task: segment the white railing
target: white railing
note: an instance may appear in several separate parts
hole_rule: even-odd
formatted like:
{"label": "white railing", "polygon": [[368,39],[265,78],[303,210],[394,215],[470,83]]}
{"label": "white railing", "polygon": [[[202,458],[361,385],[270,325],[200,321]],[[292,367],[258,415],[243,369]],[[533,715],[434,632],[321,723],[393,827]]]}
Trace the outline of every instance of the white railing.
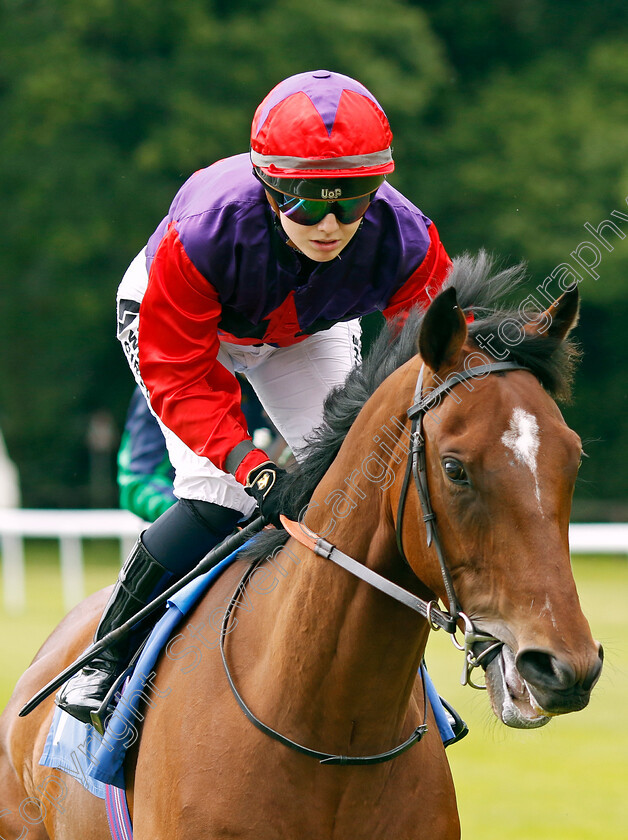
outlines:
{"label": "white railing", "polygon": [[[126,510],[52,510],[0,509],[0,547],[2,554],[2,576],[5,608],[12,612],[22,611],[26,605],[24,553],[23,542],[25,538],[52,538],[59,541],[63,598],[65,608],[69,609],[84,597],[84,588],[82,540],[90,538],[111,538],[120,541],[121,563],[126,557],[138,535],[147,524]],[[570,524],[570,544],[572,553],[607,553],[628,555],[628,524]]]}
{"label": "white railing", "polygon": [[121,563],[125,559],[140,532],[146,527],[146,523],[129,512],[121,510],[58,510],[0,509],[0,547],[2,554],[2,576],[5,608],[12,612],[21,612],[26,605],[25,583],[24,538],[53,538],[59,541],[60,561],[64,607],[69,609],[81,600],[85,595],[83,568],[83,538],[106,538],[119,540]]}
{"label": "white railing", "polygon": [[578,523],[570,525],[569,532],[571,554],[628,554],[628,523],[601,523],[597,524]]}

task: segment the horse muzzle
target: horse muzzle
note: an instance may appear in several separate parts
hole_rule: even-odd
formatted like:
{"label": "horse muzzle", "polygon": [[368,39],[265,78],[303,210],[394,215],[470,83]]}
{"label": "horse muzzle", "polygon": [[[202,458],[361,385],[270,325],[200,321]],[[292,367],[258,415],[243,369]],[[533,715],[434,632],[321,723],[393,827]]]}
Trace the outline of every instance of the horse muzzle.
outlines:
{"label": "horse muzzle", "polygon": [[523,649],[516,654],[504,643],[499,652],[486,667],[486,684],[493,711],[504,724],[516,728],[537,728],[548,723],[552,716],[578,711],[588,704],[591,691],[601,674],[603,652],[599,645],[597,655],[580,673],[569,663],[543,650]]}

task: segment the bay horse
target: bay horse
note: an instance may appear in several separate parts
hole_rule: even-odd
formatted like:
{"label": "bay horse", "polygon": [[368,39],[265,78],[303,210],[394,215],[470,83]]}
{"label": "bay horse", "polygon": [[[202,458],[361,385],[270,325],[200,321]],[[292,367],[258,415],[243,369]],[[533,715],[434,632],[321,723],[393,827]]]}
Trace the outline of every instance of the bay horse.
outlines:
{"label": "bay horse", "polygon": [[[424,695],[419,670],[431,626],[449,619],[467,633],[469,668],[483,659],[489,699],[496,716],[510,727],[537,727],[555,716],[585,708],[601,669],[602,653],[581,610],[570,566],[568,530],[571,499],[581,454],[580,439],[565,423],[553,398],[567,395],[576,350],[567,335],[577,319],[578,289],[567,292],[546,310],[530,315],[499,308],[502,297],[522,276],[518,268],[491,275],[490,261],[482,255],[457,259],[445,289],[426,310],[380,336],[368,357],[326,401],[324,420],[284,496],[284,509],[303,525],[307,540],[268,528],[206,594],[170,642],[157,667],[154,692],[144,708],[141,736],[127,756],[125,771],[136,840],[296,840],[454,840],[460,836],[455,793],[443,745]],[[108,593],[103,590],[76,607],[53,632],[19,682],[0,722],[0,836],[33,840],[105,840],[109,836],[103,803],[61,772],[37,765],[53,712],[52,697],[23,719],[16,716],[21,704],[87,647]],[[312,551],[313,535],[428,605],[425,617]],[[394,751],[426,722],[428,731],[420,741],[387,762],[325,764],[306,751],[355,758]],[[257,725],[244,714],[227,679],[219,639],[234,687]],[[268,737],[267,726],[286,740]],[[247,568],[246,585],[237,586]],[[289,748],[288,739],[306,750]]]}

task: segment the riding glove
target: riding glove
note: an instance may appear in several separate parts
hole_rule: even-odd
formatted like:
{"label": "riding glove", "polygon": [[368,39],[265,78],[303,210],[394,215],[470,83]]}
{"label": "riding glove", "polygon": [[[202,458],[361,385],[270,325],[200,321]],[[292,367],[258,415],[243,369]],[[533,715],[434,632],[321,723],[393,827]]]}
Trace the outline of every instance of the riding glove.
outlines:
{"label": "riding glove", "polygon": [[266,520],[276,526],[281,527],[279,516],[281,512],[281,487],[288,473],[271,461],[267,461],[251,470],[248,474],[244,490],[255,499],[262,515]]}

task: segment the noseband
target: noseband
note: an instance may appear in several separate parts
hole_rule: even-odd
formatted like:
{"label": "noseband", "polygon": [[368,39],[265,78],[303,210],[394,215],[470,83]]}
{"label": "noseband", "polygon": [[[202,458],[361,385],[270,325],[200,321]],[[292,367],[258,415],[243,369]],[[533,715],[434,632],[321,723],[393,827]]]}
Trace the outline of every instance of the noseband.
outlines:
{"label": "noseband", "polygon": [[[426,413],[432,408],[458,384],[472,378],[483,378],[492,373],[531,369],[514,362],[504,361],[477,366],[454,373],[427,395],[423,395],[424,364],[420,369],[412,405],[406,414],[411,421],[410,441],[406,466],[397,512],[396,535],[399,552],[409,566],[402,544],[402,522],[411,476],[414,480],[425,522],[427,547],[435,546],[449,606],[448,611],[440,609],[436,600],[425,601],[352,558],[313,532],[301,522],[294,522],[281,515],[281,522],[291,536],[320,556],[333,562],[369,584],[423,616],[433,630],[443,629],[450,633],[455,647],[464,651],[465,660],[461,683],[479,689],[486,688],[473,682],[472,671],[490,660],[502,643],[493,636],[478,631],[471,620],[460,608],[447,562],[445,558],[430,498],[427,476],[423,423]],[[225,613],[220,638],[220,650],[227,678],[235,698],[248,719],[261,731],[300,753],[316,758],[323,764],[368,765],[390,760],[404,752],[421,739],[426,730],[427,703],[424,683],[424,721],[403,744],[384,753],[370,756],[340,756],[316,751],[290,740],[259,720],[246,704],[238,692],[228,667],[224,644],[233,610],[256,564],[247,569]],[[459,620],[464,624],[464,643],[459,643],[455,635]],[[473,646],[479,646],[481,652],[476,655]]]}

